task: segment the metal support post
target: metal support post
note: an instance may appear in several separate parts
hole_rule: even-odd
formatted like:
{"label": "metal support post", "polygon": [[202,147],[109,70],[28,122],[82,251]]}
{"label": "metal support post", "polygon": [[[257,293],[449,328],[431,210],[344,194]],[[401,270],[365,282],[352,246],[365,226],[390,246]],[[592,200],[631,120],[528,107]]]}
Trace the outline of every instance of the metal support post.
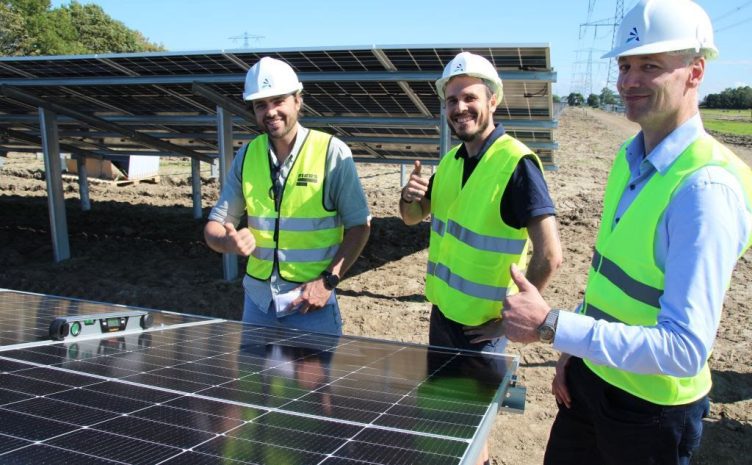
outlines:
{"label": "metal support post", "polygon": [[86,166],[86,158],[82,157],[77,157],[76,160],[77,168],[80,199],[81,207],[82,211],[90,211],[91,209],[88,180],[88,172]]}
{"label": "metal support post", "polygon": [[451,134],[449,129],[447,120],[446,109],[444,104],[442,101],[439,122],[440,127],[439,154],[440,159],[448,152],[450,148],[451,138]]}
{"label": "metal support post", "polygon": [[210,177],[213,179],[219,179],[219,162],[220,164],[219,158],[217,158],[211,163],[210,168]]}
{"label": "metal support post", "polygon": [[57,128],[56,113],[39,106],[39,115],[43,149],[48,197],[48,205],[54,257],[55,261],[59,262],[70,258],[70,250],[62,182],[62,171]]}
{"label": "metal support post", "polygon": [[201,185],[200,170],[200,161],[196,159],[191,159],[191,177],[192,193],[193,215],[194,219],[198,220],[202,219]]}
{"label": "metal support post", "polygon": [[[219,152],[219,169],[220,189],[224,187],[233,159],[233,149],[232,144],[233,140],[232,121],[232,115],[224,107],[217,105],[217,132]],[[231,281],[237,278],[238,274],[238,259],[237,255],[224,253],[223,256],[223,266],[224,280]]]}

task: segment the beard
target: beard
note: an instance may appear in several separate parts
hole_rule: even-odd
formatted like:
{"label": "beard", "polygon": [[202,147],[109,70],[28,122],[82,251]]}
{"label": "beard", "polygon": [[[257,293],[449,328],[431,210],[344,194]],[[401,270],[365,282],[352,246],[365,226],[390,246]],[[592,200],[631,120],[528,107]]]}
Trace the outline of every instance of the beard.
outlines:
{"label": "beard", "polygon": [[460,133],[455,129],[454,125],[450,121],[449,127],[452,135],[456,137],[460,140],[464,142],[468,142],[472,141],[481,134],[483,134],[491,123],[490,115],[486,114],[481,114],[476,117],[477,119],[477,129],[472,132],[466,132]]}

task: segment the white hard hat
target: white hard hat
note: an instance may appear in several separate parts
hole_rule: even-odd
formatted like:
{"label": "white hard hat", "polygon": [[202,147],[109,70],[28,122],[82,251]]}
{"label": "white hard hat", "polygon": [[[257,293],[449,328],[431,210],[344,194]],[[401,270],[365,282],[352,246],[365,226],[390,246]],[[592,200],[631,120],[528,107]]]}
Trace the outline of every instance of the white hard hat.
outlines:
{"label": "white hard hat", "polygon": [[718,50],[714,44],[711,21],[705,11],[691,0],[642,0],[624,16],[618,30],[615,48],[601,57],[604,58],[635,55],[643,55],[692,49],[709,59],[715,58],[718,54]]}
{"label": "white hard hat", "polygon": [[466,75],[479,78],[485,81],[500,102],[503,94],[503,85],[501,80],[495,67],[484,57],[467,52],[461,52],[452,59],[445,67],[441,78],[436,81],[435,86],[440,99],[444,100],[446,87],[450,79],[456,76]]}
{"label": "white hard hat", "polygon": [[263,57],[247,72],[243,97],[244,101],[250,101],[274,96],[283,95],[300,91],[303,87],[292,67],[283,61],[268,57]]}

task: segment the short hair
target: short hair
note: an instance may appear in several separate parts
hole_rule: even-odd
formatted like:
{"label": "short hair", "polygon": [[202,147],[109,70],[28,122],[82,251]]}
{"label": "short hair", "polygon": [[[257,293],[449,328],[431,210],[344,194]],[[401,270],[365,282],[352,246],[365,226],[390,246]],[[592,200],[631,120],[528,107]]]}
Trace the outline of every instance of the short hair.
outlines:
{"label": "short hair", "polygon": [[698,59],[703,58],[707,59],[707,50],[703,49],[698,52],[697,50],[693,49],[682,49],[684,50],[679,50],[667,52],[667,54],[674,56],[681,56],[684,60],[684,65],[688,66]]}

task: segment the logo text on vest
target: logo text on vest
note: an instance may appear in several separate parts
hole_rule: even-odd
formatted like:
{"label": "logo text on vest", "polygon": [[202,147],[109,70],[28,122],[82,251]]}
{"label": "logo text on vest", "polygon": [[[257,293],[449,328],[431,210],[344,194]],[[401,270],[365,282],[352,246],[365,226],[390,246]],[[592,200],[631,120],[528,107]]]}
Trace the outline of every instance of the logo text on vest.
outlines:
{"label": "logo text on vest", "polygon": [[314,184],[318,183],[318,176],[315,174],[308,174],[303,173],[299,174],[296,182],[296,186],[306,186],[310,183]]}

